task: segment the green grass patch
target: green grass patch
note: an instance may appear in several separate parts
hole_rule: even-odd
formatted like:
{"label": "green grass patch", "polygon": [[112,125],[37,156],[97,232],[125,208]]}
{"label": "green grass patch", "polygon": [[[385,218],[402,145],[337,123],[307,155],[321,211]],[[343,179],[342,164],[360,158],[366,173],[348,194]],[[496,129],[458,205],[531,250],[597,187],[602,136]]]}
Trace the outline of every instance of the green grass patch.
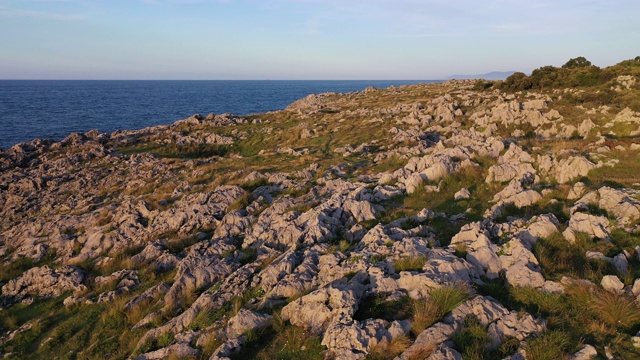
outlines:
{"label": "green grass patch", "polygon": [[635,151],[624,151],[622,152],[614,151],[609,154],[619,161],[614,167],[605,166],[591,170],[588,174],[586,178],[580,179],[591,188],[599,188],[606,185],[615,188],[620,188],[624,187],[637,188],[636,184],[639,182],[640,166],[640,159]]}
{"label": "green grass patch", "polygon": [[240,185],[240,187],[249,192],[251,192],[262,186],[267,186],[269,183],[267,179],[265,178],[259,178],[254,180],[246,182]]}
{"label": "green grass patch", "polygon": [[415,256],[413,257],[403,257],[394,261],[393,266],[396,272],[405,271],[422,271],[422,269],[426,263],[428,257],[424,256]]}
{"label": "green grass patch", "polygon": [[112,358],[126,358],[132,354],[138,340],[146,330],[141,329],[132,330],[125,313],[121,307],[124,302],[119,300],[115,303],[91,305],[77,305],[66,309],[62,304],[64,295],[55,299],[43,300],[37,300],[30,305],[17,305],[0,313],[0,318],[13,317],[15,327],[31,321],[34,324],[31,329],[19,334],[12,340],[0,345],[0,352],[19,354],[19,358],[42,359],[62,358],[95,359],[103,359],[106,353]]}
{"label": "green grass patch", "polygon": [[525,348],[528,356],[532,359],[547,360],[554,360],[566,358],[569,354],[568,352],[571,348],[571,342],[566,333],[559,331],[548,331],[527,341]]}
{"label": "green grass patch", "polygon": [[604,241],[590,239],[589,237],[581,234],[577,234],[575,243],[569,243],[559,232],[550,237],[545,239],[540,239],[533,245],[533,252],[538,260],[541,267],[543,276],[547,279],[558,280],[563,276],[570,276],[576,278],[586,278],[595,282],[598,284],[604,275],[618,274],[613,264],[600,260],[591,260],[586,258],[586,251],[590,250],[603,252],[606,255],[614,255],[620,252],[611,244]]}
{"label": "green grass patch", "polygon": [[226,156],[232,149],[231,145],[208,144],[197,144],[183,145],[167,144],[152,144],[146,144],[120,148],[116,149],[116,150],[124,155],[127,155],[143,153],[151,153],[164,158],[192,159],[205,158],[216,156]]}

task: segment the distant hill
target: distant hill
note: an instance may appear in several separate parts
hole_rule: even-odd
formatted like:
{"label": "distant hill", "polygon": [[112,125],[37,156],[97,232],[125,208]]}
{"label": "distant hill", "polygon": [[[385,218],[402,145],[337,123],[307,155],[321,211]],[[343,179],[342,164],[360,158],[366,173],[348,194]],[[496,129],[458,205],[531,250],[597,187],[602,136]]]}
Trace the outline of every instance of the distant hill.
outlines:
{"label": "distant hill", "polygon": [[501,72],[495,71],[490,73],[471,75],[453,75],[449,77],[445,78],[445,80],[460,79],[474,79],[497,80],[503,80],[511,75],[516,71],[511,71]]}

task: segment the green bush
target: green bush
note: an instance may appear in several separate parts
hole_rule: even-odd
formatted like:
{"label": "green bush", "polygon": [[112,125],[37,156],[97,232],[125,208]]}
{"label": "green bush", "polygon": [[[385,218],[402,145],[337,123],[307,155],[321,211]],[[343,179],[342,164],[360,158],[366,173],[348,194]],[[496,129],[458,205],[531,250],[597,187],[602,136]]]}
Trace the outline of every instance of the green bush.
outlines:
{"label": "green bush", "polygon": [[582,67],[588,67],[592,65],[590,61],[583,57],[576,57],[578,58],[573,58],[563,65],[562,68],[566,68],[571,69]]}

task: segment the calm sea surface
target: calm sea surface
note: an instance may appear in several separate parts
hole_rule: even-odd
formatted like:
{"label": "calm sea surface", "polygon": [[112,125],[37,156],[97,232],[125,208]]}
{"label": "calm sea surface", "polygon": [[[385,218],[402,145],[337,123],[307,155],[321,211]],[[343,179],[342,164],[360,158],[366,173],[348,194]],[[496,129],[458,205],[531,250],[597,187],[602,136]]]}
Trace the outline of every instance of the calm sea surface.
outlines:
{"label": "calm sea surface", "polygon": [[6,149],[17,143],[39,138],[62,139],[72,132],[84,132],[95,128],[104,133],[120,129],[138,129],[154,125],[169,124],[197,113],[205,115],[212,112],[216,114],[227,113],[242,115],[282,109],[294,101],[313,93],[358,91],[370,86],[385,88],[390,86],[434,81],[212,81],[114,81],[0,80],[0,148]]}

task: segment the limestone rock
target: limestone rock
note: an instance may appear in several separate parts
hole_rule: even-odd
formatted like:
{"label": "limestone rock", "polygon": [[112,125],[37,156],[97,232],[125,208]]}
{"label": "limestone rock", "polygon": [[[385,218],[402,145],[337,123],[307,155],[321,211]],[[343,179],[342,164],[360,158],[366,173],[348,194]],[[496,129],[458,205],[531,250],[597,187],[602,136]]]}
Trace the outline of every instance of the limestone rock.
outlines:
{"label": "limestone rock", "polygon": [[606,275],[602,278],[601,285],[602,287],[607,290],[615,292],[621,292],[624,287],[624,285],[622,282],[617,276],[613,275]]}
{"label": "limestone rock", "polygon": [[603,239],[608,239],[610,232],[609,222],[608,219],[602,216],[598,216],[580,212],[572,214],[569,224],[569,230],[576,232],[584,233],[592,237]]}
{"label": "limestone rock", "polygon": [[454,248],[458,245],[465,246],[467,251],[466,260],[470,263],[474,265],[479,272],[485,273],[488,278],[497,278],[502,268],[500,259],[497,254],[498,247],[490,241],[490,235],[488,231],[482,227],[481,223],[472,223],[463,227],[460,232],[453,237],[451,241],[450,248]]}
{"label": "limestone rock", "polygon": [[581,156],[575,156],[559,161],[555,166],[555,177],[559,184],[563,184],[567,183],[575,178],[587,175],[589,171],[597,167],[596,165],[585,158]]}
{"label": "limestone rock", "polygon": [[370,320],[362,322],[345,320],[336,322],[330,325],[323,336],[322,345],[326,346],[336,359],[363,359],[368,352],[371,345],[377,343],[379,339],[382,335],[387,333],[387,322],[383,320]]}
{"label": "limestone rock", "polygon": [[523,340],[531,334],[540,333],[546,328],[544,321],[538,320],[529,314],[520,315],[515,311],[510,311],[500,304],[494,299],[490,297],[479,296],[462,304],[452,311],[443,321],[447,323],[454,324],[458,329],[462,323],[465,316],[472,315],[477,317],[481,324],[488,326],[489,332],[493,339],[494,343],[499,344],[502,338],[509,336],[517,338],[519,340]]}
{"label": "limestone rock", "polygon": [[466,188],[462,188],[462,189],[455,193],[454,195],[454,199],[457,200],[467,199],[469,198],[471,194],[470,193]]}
{"label": "limestone rock", "polygon": [[248,331],[257,329],[268,325],[272,320],[272,316],[265,314],[261,314],[245,309],[241,309],[235,316],[230,319],[227,325],[225,334],[228,339],[236,338]]}
{"label": "limestone rock", "polygon": [[42,267],[32,268],[28,270],[19,277],[8,282],[2,288],[2,296],[16,296],[21,297],[28,296],[57,297],[66,291],[81,292],[85,290],[86,277],[83,270],[74,266],[65,266],[54,271],[50,266],[46,265]]}
{"label": "limestone rock", "polygon": [[292,324],[304,327],[315,333],[321,333],[327,328],[333,319],[346,316],[351,318],[357,309],[358,304],[363,292],[361,285],[357,283],[349,283],[345,284],[336,284],[317,290],[290,303],[282,309],[282,318],[291,322]]}
{"label": "limestone rock", "polygon": [[405,360],[414,358],[420,354],[426,349],[437,348],[450,338],[457,329],[451,324],[440,322],[428,328],[418,335],[414,343],[405,351],[400,355],[400,359]]}
{"label": "limestone rock", "polygon": [[582,346],[582,347],[579,351],[570,356],[570,360],[589,360],[594,358],[598,356],[597,351],[592,345],[586,344]]}
{"label": "limestone rock", "polygon": [[570,191],[567,197],[567,199],[571,200],[575,200],[580,198],[585,192],[587,190],[585,184],[582,182],[576,182]]}
{"label": "limestone rock", "polygon": [[172,355],[172,356],[176,356],[179,358],[184,358],[195,357],[200,355],[200,351],[192,348],[186,343],[177,343],[164,348],[143,354],[135,358],[135,360],[156,360],[165,359]]}
{"label": "limestone rock", "polygon": [[593,192],[584,195],[573,208],[582,207],[587,204],[593,204],[605,210],[612,215],[615,216],[617,221],[622,225],[627,225],[640,218],[640,204],[625,192],[620,190],[610,188],[605,186]]}
{"label": "limestone rock", "polygon": [[494,195],[493,201],[496,203],[490,208],[492,209],[486,211],[485,215],[494,218],[498,217],[502,215],[502,209],[506,206],[510,204],[518,208],[520,208],[534,204],[543,197],[536,191],[527,187],[534,181],[534,175],[531,173],[527,173],[518,178],[515,178],[501,191]]}

